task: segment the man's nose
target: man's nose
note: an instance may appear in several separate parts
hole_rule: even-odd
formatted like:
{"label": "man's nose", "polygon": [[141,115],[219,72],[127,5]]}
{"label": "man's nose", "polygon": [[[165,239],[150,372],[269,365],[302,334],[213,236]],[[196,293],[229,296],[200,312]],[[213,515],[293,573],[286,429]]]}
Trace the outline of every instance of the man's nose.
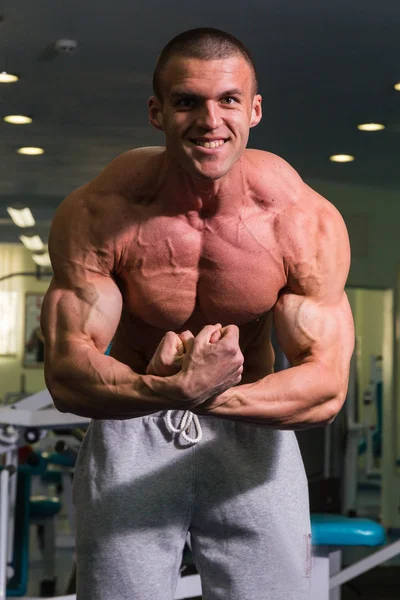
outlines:
{"label": "man's nose", "polygon": [[220,126],[221,122],[221,116],[220,109],[216,103],[212,102],[205,102],[199,109],[199,115],[198,113],[197,123],[200,127],[211,130],[216,129]]}

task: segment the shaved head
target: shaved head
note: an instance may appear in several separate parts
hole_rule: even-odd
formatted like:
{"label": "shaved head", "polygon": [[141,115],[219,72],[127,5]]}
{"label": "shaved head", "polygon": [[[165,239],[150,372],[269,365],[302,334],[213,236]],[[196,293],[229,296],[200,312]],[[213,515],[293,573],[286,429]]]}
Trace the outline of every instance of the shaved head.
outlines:
{"label": "shaved head", "polygon": [[206,61],[211,60],[219,60],[236,56],[242,56],[246,61],[251,69],[253,76],[253,87],[252,92],[253,96],[257,94],[258,88],[257,74],[253,60],[248,50],[237,38],[230,34],[220,30],[212,28],[198,28],[186,31],[173,38],[163,49],[159,57],[153,76],[153,87],[154,93],[162,102],[162,80],[166,65],[172,57],[178,57],[193,58]]}

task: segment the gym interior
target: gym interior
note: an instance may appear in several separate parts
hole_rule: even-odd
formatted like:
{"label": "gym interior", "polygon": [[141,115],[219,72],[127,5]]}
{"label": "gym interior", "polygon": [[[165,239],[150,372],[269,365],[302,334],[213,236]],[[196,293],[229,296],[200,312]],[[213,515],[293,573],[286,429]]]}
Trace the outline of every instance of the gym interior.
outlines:
{"label": "gym interior", "polygon": [[[351,268],[346,288],[355,323],[355,343],[346,402],[338,417],[329,426],[296,432],[308,478],[313,541],[313,600],[381,600],[400,597],[400,172],[397,163],[400,110],[399,36],[400,12],[397,0],[363,0],[327,2],[307,0],[291,3],[280,0],[216,3],[206,0],[199,5],[177,2],[132,3],[125,0],[58,3],[0,0],[0,464],[0,600],[6,597],[75,599],[74,512],[72,485],[76,458],[88,425],[88,419],[56,411],[46,388],[43,369],[44,344],[39,321],[41,305],[53,275],[47,247],[52,217],[65,196],[91,179],[116,156],[134,147],[163,145],[162,136],[148,125],[146,102],[151,93],[152,72],[160,48],[177,32],[204,25],[230,31],[252,49],[258,69],[264,108],[264,119],[250,134],[249,146],[275,153],[289,162],[310,186],[339,209],[348,229],[351,247]],[[201,584],[187,543],[175,598],[201,598]],[[276,345],[277,369],[289,366]]]}

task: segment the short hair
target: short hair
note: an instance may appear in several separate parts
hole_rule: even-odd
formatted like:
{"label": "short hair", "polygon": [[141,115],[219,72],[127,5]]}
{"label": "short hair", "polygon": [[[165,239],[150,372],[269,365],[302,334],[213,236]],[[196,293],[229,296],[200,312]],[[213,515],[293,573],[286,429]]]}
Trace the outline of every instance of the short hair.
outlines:
{"label": "short hair", "polygon": [[153,90],[155,95],[162,101],[161,80],[162,73],[168,61],[175,56],[182,56],[188,58],[194,58],[202,60],[217,60],[239,55],[243,57],[251,68],[253,75],[253,96],[258,92],[258,80],[255,65],[252,57],[249,51],[244,44],[231,34],[217,29],[206,27],[187,30],[173,38],[162,50],[157,62],[153,75]]}

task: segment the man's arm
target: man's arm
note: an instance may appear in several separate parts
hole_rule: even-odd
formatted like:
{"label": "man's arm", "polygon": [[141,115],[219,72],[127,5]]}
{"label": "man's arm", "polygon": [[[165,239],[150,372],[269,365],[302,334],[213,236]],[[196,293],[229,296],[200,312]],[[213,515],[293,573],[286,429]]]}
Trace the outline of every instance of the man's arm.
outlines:
{"label": "man's arm", "polygon": [[[113,215],[119,215],[119,199],[107,197],[106,225],[99,205],[85,189],[75,192],[63,202],[56,214],[49,237],[49,248],[54,276],[42,305],[41,325],[45,340],[45,380],[58,410],[96,419],[124,419],[136,417],[167,409],[191,409],[206,399],[240,382],[243,358],[237,351],[237,344],[228,339],[217,347],[208,342],[221,325],[205,327],[196,344],[206,348],[201,354],[202,361],[193,367],[193,360],[181,371],[168,377],[161,377],[149,373],[145,375],[137,374],[129,366],[103,354],[113,337],[119,322],[122,308],[121,293],[112,276],[115,259]],[[118,221],[116,231],[122,226]]]}
{"label": "man's arm", "polygon": [[274,320],[279,342],[291,364],[291,368],[281,372],[271,374],[253,383],[241,385],[226,391],[218,397],[202,405],[197,412],[208,412],[214,415],[282,429],[303,429],[329,424],[339,412],[346,398],[350,360],[354,345],[354,332],[352,315],[344,289],[349,269],[350,253],[347,233],[342,219],[334,207],[307,188],[304,206],[317,207],[317,216],[309,219],[304,211],[298,218],[294,218],[290,238],[290,247],[286,248],[286,263],[288,267],[288,281],[274,308]]}
{"label": "man's arm", "polygon": [[[182,403],[176,381],[166,378],[137,374],[128,366],[104,354],[118,326],[122,308],[122,295],[112,276],[114,257],[114,240],[107,241],[102,231],[101,214],[93,215],[87,201],[87,193],[78,190],[65,200],[57,212],[50,233],[49,250],[52,261],[54,276],[44,300],[42,309],[41,324],[45,339],[45,380],[56,406],[61,412],[72,412],[89,418],[114,419],[130,418],[169,408],[180,407]],[[109,202],[113,210],[117,210],[115,203]]]}

